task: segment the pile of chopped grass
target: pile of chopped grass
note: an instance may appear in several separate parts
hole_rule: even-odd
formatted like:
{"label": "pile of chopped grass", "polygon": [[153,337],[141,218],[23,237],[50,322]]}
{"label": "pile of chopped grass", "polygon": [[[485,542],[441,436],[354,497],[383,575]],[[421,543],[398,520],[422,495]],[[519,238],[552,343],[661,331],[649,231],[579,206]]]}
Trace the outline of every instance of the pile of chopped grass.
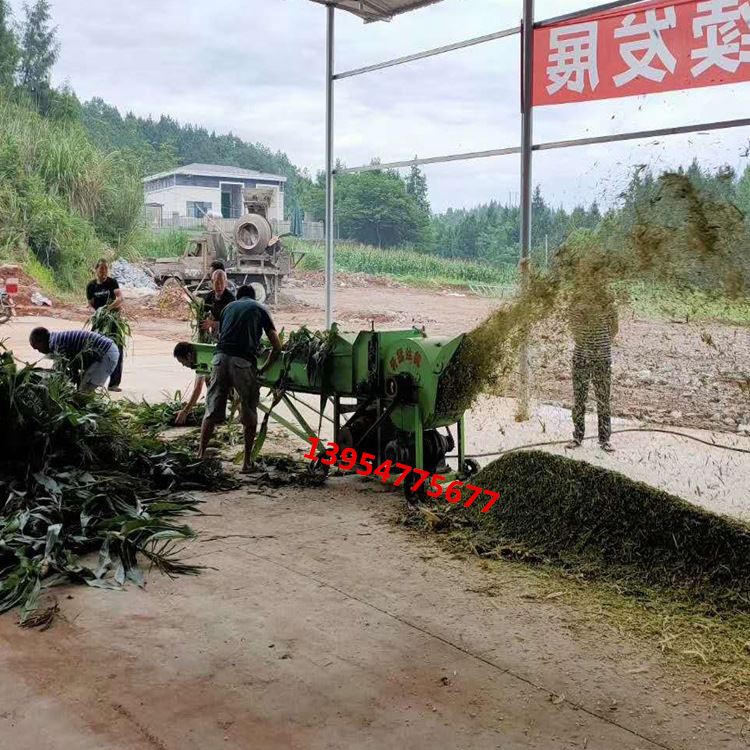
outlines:
{"label": "pile of chopped grass", "polygon": [[487,515],[452,506],[442,520],[443,527],[468,533],[473,548],[482,553],[544,561],[586,578],[615,582],[620,590],[635,594],[654,588],[717,611],[750,612],[750,525],[706,511],[679,498],[614,472],[575,460],[538,451],[512,452],[485,467],[471,483],[501,493],[501,500]]}

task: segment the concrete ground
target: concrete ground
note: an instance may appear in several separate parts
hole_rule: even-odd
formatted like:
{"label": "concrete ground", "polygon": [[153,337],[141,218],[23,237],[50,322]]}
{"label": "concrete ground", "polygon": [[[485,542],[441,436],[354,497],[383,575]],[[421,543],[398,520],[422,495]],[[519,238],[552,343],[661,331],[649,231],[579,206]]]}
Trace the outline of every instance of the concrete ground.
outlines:
{"label": "concrete ground", "polygon": [[[370,748],[733,748],[748,747],[747,710],[729,706],[697,680],[675,675],[656,649],[623,641],[618,632],[587,620],[560,597],[539,595],[539,582],[515,565],[486,570],[474,560],[454,559],[429,540],[395,527],[390,520],[401,500],[374,483],[347,476],[317,489],[290,488],[259,494],[251,484],[231,493],[206,495],[205,516],[194,519],[199,535],[185,556],[207,568],[200,576],[173,580],[151,573],[146,588],[114,593],[75,586],[56,590],[63,616],[49,632],[19,630],[13,616],[0,617],[0,748],[19,750],[162,750]],[[618,453],[606,457],[587,444],[581,455],[678,491],[700,485],[696,500],[747,517],[748,458],[669,436],[633,433],[616,438]],[[478,452],[566,436],[569,426],[564,411],[539,406],[531,423],[515,425],[510,402],[486,399],[469,415],[469,448]],[[137,333],[123,382],[128,396],[154,398],[190,383],[190,375],[172,360],[169,344]],[[66,328],[60,320],[18,319],[2,331],[19,358],[31,355],[24,343],[33,325]],[[748,440],[722,434],[719,439],[747,446]]]}
{"label": "concrete ground", "polygon": [[[0,619],[0,746],[22,750],[210,750],[217,749],[417,748],[743,748],[744,717],[714,698],[672,678],[656,653],[621,643],[616,633],[590,626],[559,600],[536,596],[534,581],[517,572],[486,573],[475,562],[453,559],[428,541],[394,528],[387,518],[399,500],[369,483],[335,479],[325,488],[269,496],[245,491],[207,498],[206,515],[195,524],[201,533],[187,558],[208,568],[199,577],[170,580],[152,573],[146,589],[120,593],[70,586],[58,592],[65,618],[46,633],[20,630],[9,616]],[[498,595],[484,594],[491,585]]]}

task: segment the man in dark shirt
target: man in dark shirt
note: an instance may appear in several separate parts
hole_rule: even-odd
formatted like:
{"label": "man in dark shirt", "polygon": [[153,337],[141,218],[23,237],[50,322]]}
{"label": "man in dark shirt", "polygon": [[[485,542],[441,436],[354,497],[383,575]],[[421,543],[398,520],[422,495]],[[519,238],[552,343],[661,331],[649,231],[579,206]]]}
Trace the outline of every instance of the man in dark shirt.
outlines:
{"label": "man in dark shirt", "polygon": [[100,334],[83,330],[76,330],[53,333],[43,327],[37,327],[31,331],[29,342],[32,348],[44,354],[51,355],[57,364],[63,364],[73,376],[82,369],[84,374],[80,377],[79,390],[87,392],[104,385],[116,366],[118,359],[118,349],[110,339]]}
{"label": "man in dark shirt", "polygon": [[[120,311],[123,301],[123,297],[117,280],[109,276],[108,261],[104,258],[100,258],[95,267],[96,278],[88,283],[86,290],[86,295],[89,306],[95,311],[105,306],[114,311]],[[122,375],[124,352],[123,346],[118,344],[119,355],[117,365],[111,375],[109,383],[109,390],[117,392],[121,390],[120,386]]]}
{"label": "man in dark shirt", "polygon": [[235,296],[227,287],[227,276],[224,270],[218,269],[213,272],[211,279],[212,285],[212,289],[206,296],[204,302],[204,309],[208,311],[207,317],[201,324],[201,331],[208,333],[214,333],[218,331],[218,325],[221,314],[226,306],[236,300]]}
{"label": "man in dark shirt", "polygon": [[[219,320],[222,312],[227,305],[235,301],[235,297],[226,287],[227,278],[225,271],[218,269],[212,275],[212,291],[207,294],[204,301],[204,307],[209,313],[208,317],[200,323],[199,342],[204,343],[215,343]],[[203,390],[205,379],[202,375],[196,375],[191,395],[186,404],[176,415],[175,422],[177,426],[186,424],[189,416],[199,399]]]}
{"label": "man in dark shirt", "polygon": [[[206,410],[201,430],[199,457],[203,457],[216,426],[226,419],[227,400],[232,389],[238,394],[241,407],[241,418],[244,428],[244,452],[243,473],[252,470],[252,453],[257,427],[257,407],[259,399],[258,374],[263,372],[275,361],[281,350],[281,344],[273,322],[266,309],[255,301],[252,286],[241,286],[237,293],[237,300],[224,308],[219,320],[219,338],[212,364],[212,371],[206,401]],[[261,369],[257,370],[257,355],[262,336],[264,332],[271,342],[272,350],[268,359]]]}

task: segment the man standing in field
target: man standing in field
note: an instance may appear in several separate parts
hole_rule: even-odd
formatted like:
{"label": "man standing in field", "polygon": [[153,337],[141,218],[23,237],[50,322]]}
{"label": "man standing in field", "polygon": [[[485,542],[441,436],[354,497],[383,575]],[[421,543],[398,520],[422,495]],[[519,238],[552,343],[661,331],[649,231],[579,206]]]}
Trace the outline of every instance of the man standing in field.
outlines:
{"label": "man standing in field", "polygon": [[[119,355],[118,348],[112,340],[98,333],[81,330],[75,330],[52,333],[44,327],[37,327],[31,331],[29,342],[32,348],[44,354],[51,355],[58,365],[66,368],[74,381],[79,381],[79,390],[89,392],[104,385],[117,366]],[[82,369],[80,380],[78,376]]]}
{"label": "man standing in field", "polygon": [[[212,291],[208,293],[204,301],[204,310],[208,310],[208,315],[199,325],[199,336],[198,340],[202,343],[216,343],[218,327],[221,314],[226,306],[235,301],[235,297],[227,288],[227,277],[224,270],[215,270],[212,275]],[[187,403],[176,415],[175,422],[178,426],[186,424],[190,414],[199,400],[204,387],[205,379],[203,375],[196,375],[191,395]]]}
{"label": "man standing in field", "polygon": [[597,402],[598,436],[601,449],[607,452],[615,451],[610,442],[611,432],[611,345],[618,331],[617,313],[613,298],[606,285],[587,279],[578,284],[573,293],[569,309],[569,323],[574,341],[572,372],[574,403],[572,414],[574,426],[573,441],[567,444],[567,449],[580,447],[585,435],[585,417],[589,386],[592,381]]}
{"label": "man standing in field", "polygon": [[[117,315],[120,315],[123,302],[123,296],[116,279],[110,277],[108,263],[105,258],[100,258],[95,267],[95,279],[88,283],[86,290],[86,295],[89,307],[96,311],[105,307]],[[117,392],[121,391],[120,385],[122,377],[124,354],[124,341],[115,341],[119,354],[117,365],[111,375],[108,388],[110,391]],[[96,331],[108,336],[112,332],[105,330]]]}
{"label": "man standing in field", "polygon": [[[254,290],[249,286],[241,286],[237,292],[237,301],[231,303],[222,311],[219,322],[219,338],[212,364],[212,371],[206,399],[206,411],[202,425],[199,453],[200,458],[204,457],[207,447],[217,425],[225,421],[227,401],[231,390],[235,390],[239,397],[242,423],[244,427],[244,453],[243,472],[252,471],[252,453],[257,427],[257,408],[259,400],[258,375],[263,373],[277,358],[281,350],[281,344],[273,322],[266,309],[256,302]],[[266,363],[258,371],[257,364],[257,354],[264,331],[271,344],[272,350]]]}

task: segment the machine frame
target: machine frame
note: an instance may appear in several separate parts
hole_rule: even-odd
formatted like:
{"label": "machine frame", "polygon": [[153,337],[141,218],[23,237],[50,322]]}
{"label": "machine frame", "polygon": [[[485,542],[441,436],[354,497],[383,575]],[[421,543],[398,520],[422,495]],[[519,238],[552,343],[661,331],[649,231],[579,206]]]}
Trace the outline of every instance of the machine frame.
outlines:
{"label": "machine frame", "polygon": [[[471,476],[479,467],[466,457],[464,414],[437,414],[435,406],[440,375],[457,350],[463,338],[428,337],[423,330],[415,328],[398,331],[339,333],[335,325],[332,329],[334,345],[321,372],[311,375],[307,363],[282,356],[262,377],[260,386],[269,390],[257,407],[264,415],[307,443],[314,437],[323,442],[322,420],[331,423],[334,443],[375,455],[378,465],[389,459],[445,477],[444,484]],[[209,374],[215,347],[210,344],[193,344],[196,354],[196,371],[205,376]],[[320,396],[319,409],[299,397],[303,394]],[[255,453],[259,453],[266,438],[262,429],[256,440]],[[310,410],[319,423],[317,427],[302,412],[302,407]],[[449,452],[458,462],[454,470],[446,463]],[[311,470],[328,470],[319,461],[311,463]],[[276,410],[282,403],[290,413],[291,419]],[[333,417],[325,413],[330,403]],[[445,428],[447,437],[437,432]],[[451,431],[455,427],[456,439]]]}

